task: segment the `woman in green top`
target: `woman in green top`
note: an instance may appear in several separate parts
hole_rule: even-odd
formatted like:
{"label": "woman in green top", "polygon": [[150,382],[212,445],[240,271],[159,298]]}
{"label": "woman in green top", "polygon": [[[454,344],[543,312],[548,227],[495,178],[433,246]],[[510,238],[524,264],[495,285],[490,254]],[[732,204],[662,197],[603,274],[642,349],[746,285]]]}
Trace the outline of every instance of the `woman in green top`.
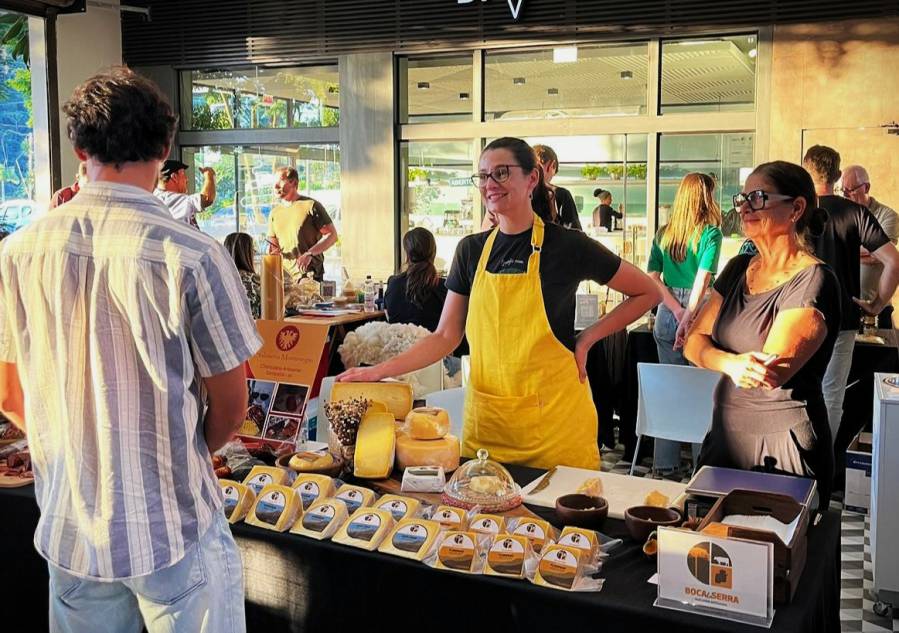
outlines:
{"label": "woman in green top", "polygon": [[[648,267],[649,274],[660,286],[663,292],[663,303],[659,306],[653,332],[661,363],[687,365],[682,349],[691,321],[697,312],[716,271],[722,243],[721,211],[714,198],[714,179],[704,174],[691,172],[683,178],[676,195],[669,223],[660,229],[653,242]],[[665,473],[676,470],[680,463],[680,444],[674,441],[655,440],[654,470]],[[694,459],[700,445],[694,446]]]}

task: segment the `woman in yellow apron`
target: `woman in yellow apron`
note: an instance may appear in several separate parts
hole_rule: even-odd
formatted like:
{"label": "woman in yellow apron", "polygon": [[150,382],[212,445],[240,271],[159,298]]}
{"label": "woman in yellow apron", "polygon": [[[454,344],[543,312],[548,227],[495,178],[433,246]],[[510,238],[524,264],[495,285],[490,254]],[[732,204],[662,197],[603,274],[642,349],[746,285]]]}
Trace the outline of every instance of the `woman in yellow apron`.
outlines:
{"label": "woman in yellow apron", "polygon": [[[549,194],[532,149],[521,139],[501,138],[488,145],[481,155],[478,174],[471,178],[479,188],[487,210],[499,220],[494,230],[467,237],[459,245],[447,285],[449,290],[437,331],[402,354],[375,367],[351,369],[340,376],[338,380],[375,381],[427,367],[453,351],[466,334],[471,350],[471,374],[466,396],[462,454],[469,457],[482,447],[500,462],[547,468],[558,465],[597,469],[600,463],[597,439],[597,413],[586,378],[586,355],[593,343],[630,324],[661,300],[659,292],[650,278],[579,231],[566,229],[541,219],[550,205]],[[573,324],[575,296],[579,282],[590,278],[629,297],[575,338]]]}

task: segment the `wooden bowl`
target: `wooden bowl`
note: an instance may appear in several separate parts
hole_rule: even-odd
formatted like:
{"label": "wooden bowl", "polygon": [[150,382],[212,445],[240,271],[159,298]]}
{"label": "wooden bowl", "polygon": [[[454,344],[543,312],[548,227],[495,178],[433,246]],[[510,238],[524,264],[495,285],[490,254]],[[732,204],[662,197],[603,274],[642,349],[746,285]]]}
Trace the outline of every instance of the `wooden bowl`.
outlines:
{"label": "wooden bowl", "polygon": [[290,459],[298,453],[295,452],[283,455],[276,460],[276,465],[287,470],[300,474],[320,474],[332,477],[337,477],[341,472],[343,466],[343,462],[338,456],[332,455],[334,460],[332,464],[326,468],[308,471],[299,471],[292,468],[289,464]]}
{"label": "wooden bowl", "polygon": [[625,512],[625,523],[630,536],[639,543],[645,543],[650,533],[660,526],[677,526],[681,521],[680,515],[677,511],[667,508],[646,505],[628,508]]}
{"label": "wooden bowl", "polygon": [[603,497],[593,496],[578,493],[561,496],[556,499],[555,506],[556,515],[563,524],[591,529],[599,529],[604,523],[608,515],[608,503]]}

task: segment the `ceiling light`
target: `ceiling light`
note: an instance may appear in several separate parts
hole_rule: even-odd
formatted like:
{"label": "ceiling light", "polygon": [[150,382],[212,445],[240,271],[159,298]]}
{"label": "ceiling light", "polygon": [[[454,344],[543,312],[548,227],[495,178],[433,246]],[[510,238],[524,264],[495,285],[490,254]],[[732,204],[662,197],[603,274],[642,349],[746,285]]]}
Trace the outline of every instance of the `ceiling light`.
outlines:
{"label": "ceiling light", "polygon": [[557,47],[553,49],[553,59],[554,63],[569,63],[576,62],[578,58],[577,46],[570,46],[568,47]]}
{"label": "ceiling light", "polygon": [[633,72],[629,70],[625,70],[620,72],[620,78],[624,80],[629,80],[633,78]]}
{"label": "ceiling light", "polygon": [[558,96],[559,92],[558,88],[549,88],[546,93],[550,96]]}
{"label": "ceiling light", "polygon": [[513,78],[513,85],[525,85],[526,81],[527,80],[523,77],[517,77]]}
{"label": "ceiling light", "polygon": [[470,96],[469,93],[465,92],[461,92],[460,94],[459,92],[459,99],[465,101],[465,100],[469,100]]}
{"label": "ceiling light", "polygon": [[416,87],[420,90],[427,90],[431,87],[430,86],[429,82],[418,82]]}
{"label": "ceiling light", "polygon": [[758,53],[757,48],[752,48],[747,53],[750,58],[756,58]]}

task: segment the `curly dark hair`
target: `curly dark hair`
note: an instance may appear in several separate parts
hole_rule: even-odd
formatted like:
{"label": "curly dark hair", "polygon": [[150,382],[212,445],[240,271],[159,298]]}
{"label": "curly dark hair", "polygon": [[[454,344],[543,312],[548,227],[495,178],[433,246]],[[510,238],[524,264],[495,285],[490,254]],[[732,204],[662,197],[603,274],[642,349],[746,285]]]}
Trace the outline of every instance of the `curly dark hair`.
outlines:
{"label": "curly dark hair", "polygon": [[62,107],[67,119],[68,136],[75,147],[100,162],[118,167],[127,162],[141,162],[164,159],[168,152],[178,119],[171,106],[155,84],[124,66],[119,66],[94,76],[77,87],[71,97]]}

